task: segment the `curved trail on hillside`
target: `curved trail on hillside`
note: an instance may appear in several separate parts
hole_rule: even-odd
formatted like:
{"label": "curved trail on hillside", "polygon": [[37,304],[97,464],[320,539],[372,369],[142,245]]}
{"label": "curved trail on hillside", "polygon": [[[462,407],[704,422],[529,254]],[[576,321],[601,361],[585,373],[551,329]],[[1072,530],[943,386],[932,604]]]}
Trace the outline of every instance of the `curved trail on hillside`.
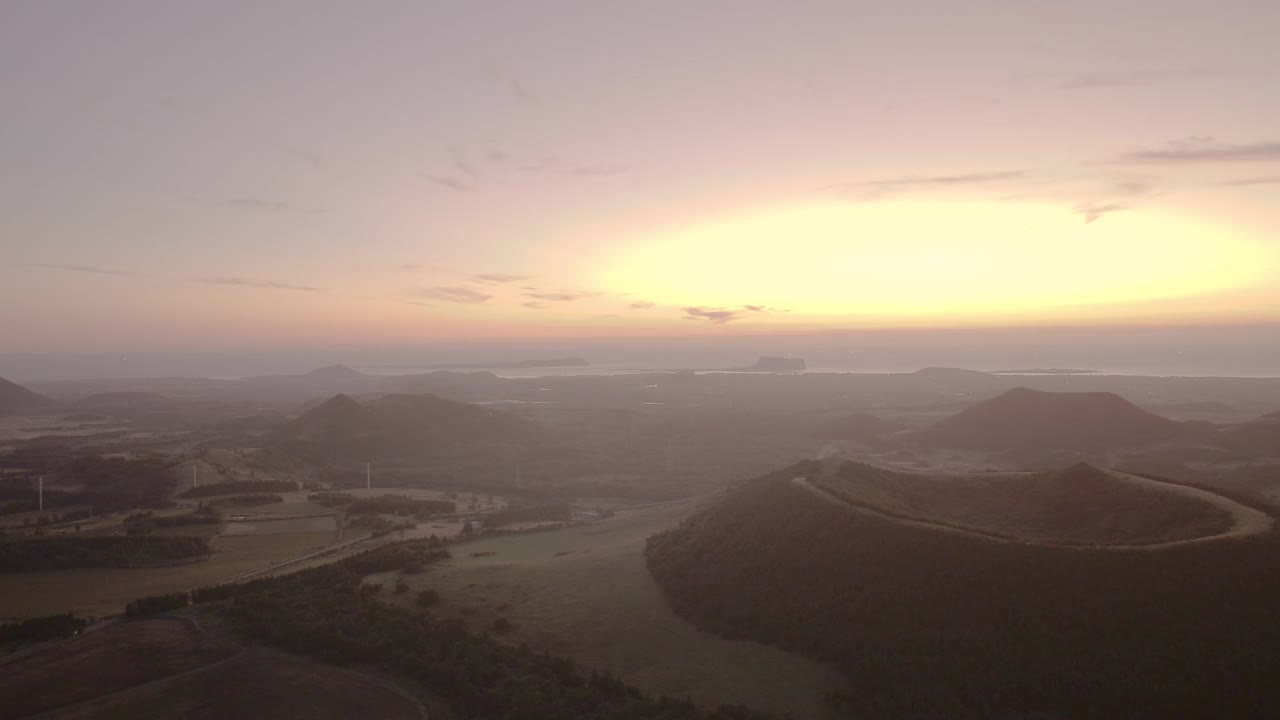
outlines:
{"label": "curved trail on hillside", "polygon": [[1268,514],[1207,490],[1145,478],[1108,469],[1109,474],[1120,481],[1164,492],[1172,492],[1210,504],[1229,513],[1233,519],[1233,525],[1225,531],[1207,536],[1140,545],[1090,545],[1059,543],[1030,540],[986,532],[976,529],[938,523],[923,519],[906,518],[848,502],[815,485],[806,476],[794,477],[791,482],[820,499],[854,513],[880,518],[901,524],[937,531],[955,533],[997,542],[1085,550],[1117,550],[1150,551],[1247,537],[1269,531],[1276,521]]}

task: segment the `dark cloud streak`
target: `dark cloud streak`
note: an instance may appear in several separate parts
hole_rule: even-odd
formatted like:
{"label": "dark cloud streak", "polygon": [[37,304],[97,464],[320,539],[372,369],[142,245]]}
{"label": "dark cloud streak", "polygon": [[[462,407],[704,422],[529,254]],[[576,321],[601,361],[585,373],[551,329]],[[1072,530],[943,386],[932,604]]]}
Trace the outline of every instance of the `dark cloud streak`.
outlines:
{"label": "dark cloud streak", "polygon": [[1210,138],[1187,138],[1189,139],[1169,143],[1163,148],[1137,151],[1120,156],[1114,162],[1121,164],[1194,164],[1280,161],[1280,142],[1262,142],[1239,144],[1222,143]]}
{"label": "dark cloud streak", "polygon": [[845,191],[876,191],[881,192],[988,184],[1025,179],[1027,170],[1002,171],[936,176],[899,178],[834,184],[827,187],[826,190]]}
{"label": "dark cloud streak", "polygon": [[91,274],[127,277],[137,275],[137,273],[131,271],[99,266],[49,263],[37,263],[32,266],[36,267]]}
{"label": "dark cloud streak", "polygon": [[503,284],[515,282],[528,279],[528,276],[512,274],[498,273],[481,273],[470,276],[472,281],[487,284]]}
{"label": "dark cloud streak", "polygon": [[419,289],[416,294],[424,298],[462,304],[482,304],[493,298],[491,295],[469,288],[461,286],[439,286]]}
{"label": "dark cloud streak", "polygon": [[318,288],[310,286],[285,283],[275,281],[261,280],[233,276],[231,277],[217,277],[203,278],[198,281],[205,284],[210,284],[231,286],[311,292],[316,292]]}

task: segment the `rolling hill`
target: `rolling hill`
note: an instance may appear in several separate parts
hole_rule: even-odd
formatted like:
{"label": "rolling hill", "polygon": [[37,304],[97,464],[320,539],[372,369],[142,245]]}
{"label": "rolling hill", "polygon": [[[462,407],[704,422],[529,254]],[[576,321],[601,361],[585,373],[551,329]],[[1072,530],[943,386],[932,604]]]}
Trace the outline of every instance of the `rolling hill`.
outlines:
{"label": "rolling hill", "polygon": [[[1199,542],[1154,550],[1096,549],[1003,540],[859,510],[825,498],[794,480],[822,473],[821,462],[804,462],[742,484],[672,530],[651,537],[647,550],[648,566],[675,611],[706,630],[734,639],[751,639],[802,652],[839,667],[849,683],[848,694],[833,698],[840,717],[951,718],[1140,718],[1267,717],[1280,699],[1280,632],[1269,630],[1280,595],[1279,536],[1273,529],[1243,539]],[[1079,467],[1060,477],[1065,481],[1089,480],[1090,473]]]}
{"label": "rolling hill", "polygon": [[36,413],[51,409],[54,405],[53,401],[10,381],[0,378],[0,416]]}
{"label": "rolling hill", "polygon": [[1280,455],[1280,412],[1274,412],[1249,421],[1227,427],[1223,434],[1227,442],[1233,446],[1255,453],[1272,456]]}
{"label": "rolling hill", "polygon": [[944,419],[918,433],[914,439],[927,446],[996,451],[1007,450],[1061,450],[1098,451],[1138,445],[1175,438],[1185,431],[1181,424],[1141,409],[1118,395],[1104,392],[1046,392],[1022,388],[1015,388]]}

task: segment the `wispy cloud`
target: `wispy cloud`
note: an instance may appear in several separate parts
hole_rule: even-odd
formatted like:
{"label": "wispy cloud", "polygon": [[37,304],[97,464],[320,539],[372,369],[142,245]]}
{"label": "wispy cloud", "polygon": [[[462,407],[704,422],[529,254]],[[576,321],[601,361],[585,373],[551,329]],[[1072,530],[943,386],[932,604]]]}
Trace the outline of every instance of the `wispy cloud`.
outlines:
{"label": "wispy cloud", "polygon": [[422,173],[421,176],[423,180],[453,191],[462,192],[470,192],[472,189],[467,183],[460,179],[452,176],[431,174],[432,173]]}
{"label": "wispy cloud", "polygon": [[473,182],[479,182],[480,178],[479,174],[475,168],[468,159],[465,151],[463,147],[458,145],[452,145],[449,149],[454,167]]}
{"label": "wispy cloud", "polygon": [[437,306],[435,304],[411,300],[403,300],[404,303],[417,306],[424,307],[432,308]]}
{"label": "wispy cloud", "polygon": [[273,213],[285,213],[311,215],[323,214],[325,210],[321,208],[297,205],[292,203],[256,198],[232,198],[227,201],[228,205],[244,209]]}
{"label": "wispy cloud", "polygon": [[1280,161],[1280,142],[1261,142],[1238,144],[1223,143],[1209,137],[1193,137],[1167,143],[1165,147],[1132,152],[1121,156],[1113,162],[1124,164],[1193,164]]}
{"label": "wispy cloud", "polygon": [[313,292],[319,289],[311,286],[286,283],[275,281],[229,276],[222,277],[215,277],[201,278],[199,282],[209,284],[283,290]]}
{"label": "wispy cloud", "polygon": [[83,273],[114,276],[135,276],[138,274],[132,271],[93,265],[82,265],[50,263],[38,263],[31,266],[37,267]]}
{"label": "wispy cloud", "polygon": [[1085,224],[1090,224],[1106,215],[1133,209],[1137,199],[1150,195],[1158,188],[1158,180],[1148,177],[1131,177],[1127,178],[1112,179],[1101,188],[1090,193],[1094,197],[1087,197],[1076,204],[1075,211],[1084,217]]}
{"label": "wispy cloud", "polygon": [[440,286],[419,289],[415,293],[421,297],[448,302],[464,304],[480,304],[492,299],[491,295],[463,286]]}
{"label": "wispy cloud", "polygon": [[560,291],[540,291],[536,292],[526,292],[525,296],[538,300],[542,300],[556,302],[570,302],[589,297],[593,297],[596,293],[584,292]]}
{"label": "wispy cloud", "polygon": [[1089,224],[1099,219],[1105,215],[1132,209],[1132,205],[1126,203],[1112,202],[1110,203],[1082,203],[1076,206],[1076,212],[1084,216],[1084,220],[1085,224]]}
{"label": "wispy cloud", "polygon": [[279,147],[280,151],[308,165],[313,169],[318,171],[325,170],[327,166],[326,162],[319,154],[300,147],[286,145]]}
{"label": "wispy cloud", "polygon": [[918,177],[910,177],[839,183],[828,186],[826,190],[843,192],[856,191],[881,193],[912,190],[990,184],[1025,179],[1027,170],[1002,171]]}
{"label": "wispy cloud", "polygon": [[650,309],[654,307],[655,304],[653,302],[645,301],[638,301],[630,304],[630,309],[641,310]]}
{"label": "wispy cloud", "polygon": [[747,304],[734,309],[720,308],[709,308],[696,306],[683,308],[684,315],[682,319],[691,320],[701,320],[713,324],[723,324],[742,319],[753,313],[791,312],[787,310],[761,305]]}
{"label": "wispy cloud", "polygon": [[487,284],[503,284],[521,281],[528,279],[528,276],[512,274],[496,273],[479,273],[481,274],[472,275],[470,279],[475,282]]}
{"label": "wispy cloud", "polygon": [[535,162],[526,164],[520,168],[524,172],[589,177],[604,177],[623,174],[630,170],[630,166],[624,164],[612,162],[581,162],[569,161],[554,157],[545,157]]}
{"label": "wispy cloud", "polygon": [[1244,178],[1220,182],[1217,186],[1224,187],[1241,187],[1263,185],[1280,184],[1280,175],[1271,176]]}
{"label": "wispy cloud", "polygon": [[522,303],[523,307],[537,310],[548,309],[550,306],[544,303],[535,301],[530,301]]}
{"label": "wispy cloud", "polygon": [[742,318],[745,312],[741,310],[732,310],[696,307],[687,307],[683,309],[685,314],[681,319],[700,321],[705,321],[711,324],[725,324]]}
{"label": "wispy cloud", "polygon": [[529,106],[538,105],[541,101],[540,97],[529,90],[519,77],[513,74],[508,77],[508,86],[511,91],[513,96],[522,104]]}
{"label": "wispy cloud", "polygon": [[1059,84],[1059,88],[1068,90],[1102,88],[1129,87],[1149,86],[1155,83],[1162,77],[1162,73],[1147,71],[1110,71],[1108,72],[1095,72],[1069,76]]}

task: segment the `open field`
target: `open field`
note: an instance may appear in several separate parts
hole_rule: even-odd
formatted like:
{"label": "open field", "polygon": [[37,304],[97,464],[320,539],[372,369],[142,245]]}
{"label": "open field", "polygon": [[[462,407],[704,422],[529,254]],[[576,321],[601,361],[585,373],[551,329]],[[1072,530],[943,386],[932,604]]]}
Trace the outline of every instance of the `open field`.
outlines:
{"label": "open field", "polygon": [[214,539],[215,554],[208,560],[175,566],[148,568],[103,568],[0,574],[0,618],[25,618],[67,611],[82,615],[98,617],[120,612],[128,602],[139,597],[174,592],[209,584],[323,547],[335,541],[336,532],[322,532],[256,536],[218,537]]}
{"label": "open field", "polygon": [[164,678],[103,698],[42,715],[43,720],[92,720],[98,718],[152,718],[156,720],[220,720],[224,718],[278,718],[287,717],[341,720],[358,717],[385,720],[426,720],[426,712],[414,697],[386,681],[279,652],[251,649],[223,662],[215,663],[174,677]]}
{"label": "open field", "polygon": [[0,706],[5,709],[6,717],[21,717],[64,705],[72,704],[117,691],[164,676],[188,671],[230,656],[235,650],[225,645],[208,642],[190,622],[176,618],[116,622],[63,641],[33,647],[30,651],[0,660]]}
{"label": "open field", "polygon": [[572,658],[587,667],[607,670],[647,692],[691,699],[702,704],[739,703],[800,718],[826,717],[823,693],[844,687],[835,671],[799,656],[751,642],[725,640],[700,631],[671,611],[645,567],[643,551],[647,536],[674,525],[697,508],[694,502],[624,512],[603,522],[538,533],[497,536],[453,546],[454,558],[422,574],[402,576],[412,590],[400,595],[389,594],[397,573],[373,575],[368,581],[384,583],[383,597],[411,605],[420,589],[436,588],[443,601],[430,611],[441,616],[458,616],[475,629],[489,629],[499,617],[514,625],[505,638]]}

